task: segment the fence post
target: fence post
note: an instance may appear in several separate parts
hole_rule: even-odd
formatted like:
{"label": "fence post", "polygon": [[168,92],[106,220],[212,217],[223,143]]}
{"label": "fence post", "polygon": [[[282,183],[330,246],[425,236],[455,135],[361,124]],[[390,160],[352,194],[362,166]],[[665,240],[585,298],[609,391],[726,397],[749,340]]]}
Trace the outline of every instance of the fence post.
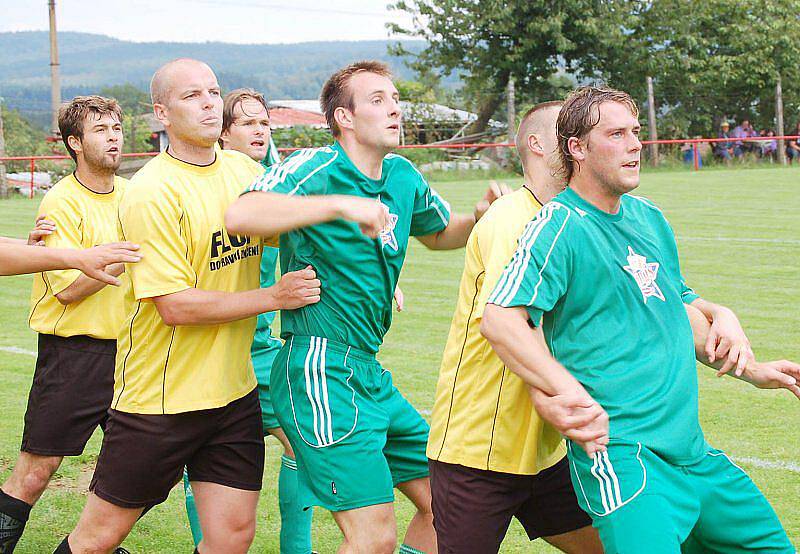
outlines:
{"label": "fence post", "polygon": [[693,156],[693,160],[694,170],[697,171],[699,170],[699,156],[698,145],[697,141],[692,143]]}
{"label": "fence post", "polygon": [[30,187],[29,198],[32,199],[34,198],[34,183],[35,163],[35,159],[31,157],[30,162]]}
{"label": "fence post", "polygon": [[[777,77],[775,94],[776,112],[776,134],[781,137],[784,136],[784,115],[783,110],[782,87],[780,73]],[[786,165],[785,141],[781,138],[778,142],[778,162],[782,165]]]}

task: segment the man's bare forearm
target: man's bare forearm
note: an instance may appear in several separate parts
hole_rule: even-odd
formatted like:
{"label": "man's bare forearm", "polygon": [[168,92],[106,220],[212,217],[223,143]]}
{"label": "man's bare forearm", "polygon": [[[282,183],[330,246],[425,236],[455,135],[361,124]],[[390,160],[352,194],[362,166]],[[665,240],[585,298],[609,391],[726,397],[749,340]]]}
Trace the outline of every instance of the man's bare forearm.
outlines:
{"label": "man's bare forearm", "polygon": [[461,214],[452,214],[447,227],[443,230],[435,234],[417,237],[427,248],[434,250],[447,250],[456,249],[464,247],[470,234],[476,223],[476,219],[473,215]]}
{"label": "man's bare forearm", "polygon": [[152,298],[165,324],[170,326],[187,325],[216,325],[249,318],[265,312],[275,311],[281,307],[278,302],[271,287],[266,289],[257,289],[239,292],[229,292],[213,291],[191,288],[171,294]]}
{"label": "man's bare forearm", "polygon": [[75,267],[75,252],[68,249],[52,248],[44,248],[11,242],[1,242],[0,247],[0,275],[7,276],[53,270],[66,269]]}
{"label": "man's bare forearm", "polygon": [[582,386],[549,352],[540,328],[531,329],[527,323],[527,314],[523,308],[504,308],[490,303],[484,310],[480,331],[507,367],[530,386],[534,387],[551,396],[571,393],[584,390]]}
{"label": "man's bare forearm", "polygon": [[337,196],[289,196],[276,193],[256,191],[243,195],[230,205],[225,215],[225,225],[229,232],[239,235],[274,237],[292,230],[340,218]]}
{"label": "man's bare forearm", "polygon": [[[107,285],[106,283],[81,274],[76,280],[65,289],[55,295],[59,302],[66,305],[79,301],[99,291]],[[107,273],[116,277],[124,273],[125,269],[124,264],[113,264],[107,268]]]}
{"label": "man's bare forearm", "polygon": [[26,245],[27,241],[24,239],[20,239],[8,237],[4,237],[0,236],[0,244],[5,244]]}

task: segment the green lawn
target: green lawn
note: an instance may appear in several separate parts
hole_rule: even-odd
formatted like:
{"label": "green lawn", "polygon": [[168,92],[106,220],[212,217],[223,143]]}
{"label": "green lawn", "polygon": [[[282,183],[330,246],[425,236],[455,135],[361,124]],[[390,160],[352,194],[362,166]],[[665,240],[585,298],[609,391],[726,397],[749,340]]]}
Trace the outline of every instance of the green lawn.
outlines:
{"label": "green lawn", "polygon": [[[760,358],[800,359],[800,293],[797,288],[800,271],[800,168],[646,173],[639,193],[648,196],[662,207],[678,235],[684,273],[691,285],[708,299],[730,306],[738,313]],[[772,502],[795,545],[800,546],[800,434],[800,403],[787,393],[759,391],[734,379],[715,379],[710,369],[700,368],[701,418],[709,441],[741,462]],[[432,253],[413,243],[401,281],[406,297],[406,310],[397,316],[380,358],[394,373],[397,385],[421,411],[431,408],[439,361],[454,306],[463,257],[462,252]],[[66,461],[36,508],[17,553],[50,553],[77,520],[100,442],[97,434],[82,457]],[[5,479],[17,454],[27,394],[35,362],[32,356],[0,350],[0,479]],[[140,522],[124,545],[135,553],[191,552],[191,538],[183,511],[183,492],[176,489],[165,504],[156,508]],[[13,277],[0,280],[0,348],[14,347],[35,351],[35,335],[26,327],[30,277]],[[280,452],[276,441],[268,441],[266,471],[254,552],[278,552],[277,474]],[[23,237],[33,218],[37,201],[17,199],[0,202],[0,235]],[[483,191],[485,181],[447,181],[434,184],[456,209],[467,210]],[[338,531],[328,513],[315,512],[314,545],[321,552],[334,552],[338,544]],[[531,545],[515,523],[503,547],[503,552],[551,552],[540,540]],[[401,533],[411,515],[410,503],[400,500],[397,505]],[[769,467],[771,463],[784,463],[784,467]]]}

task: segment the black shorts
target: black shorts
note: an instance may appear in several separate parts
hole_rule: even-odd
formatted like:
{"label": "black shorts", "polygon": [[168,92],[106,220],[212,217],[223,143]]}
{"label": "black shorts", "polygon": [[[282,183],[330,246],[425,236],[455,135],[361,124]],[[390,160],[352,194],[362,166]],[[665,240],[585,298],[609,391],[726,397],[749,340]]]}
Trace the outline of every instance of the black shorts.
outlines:
{"label": "black shorts", "polygon": [[579,507],[571,482],[567,457],[536,475],[518,475],[484,470],[429,460],[434,525],[437,535],[439,553],[497,553],[513,517],[517,517],[531,540],[565,533],[591,525],[591,518]]}
{"label": "black shorts", "polygon": [[151,507],[164,501],[174,485],[178,483],[186,465],[190,481],[210,482],[242,490],[260,491],[264,465],[264,447],[260,408],[257,390],[223,407],[177,414],[155,415],[134,414],[111,409],[105,435],[90,488],[101,499],[123,508]]}
{"label": "black shorts", "polygon": [[21,451],[44,456],[76,456],[82,453],[89,439],[97,427],[105,428],[109,407],[113,397],[116,345],[116,340],[98,339],[86,336],[63,337],[45,334],[38,334],[38,353],[32,386],[29,394],[21,446]]}

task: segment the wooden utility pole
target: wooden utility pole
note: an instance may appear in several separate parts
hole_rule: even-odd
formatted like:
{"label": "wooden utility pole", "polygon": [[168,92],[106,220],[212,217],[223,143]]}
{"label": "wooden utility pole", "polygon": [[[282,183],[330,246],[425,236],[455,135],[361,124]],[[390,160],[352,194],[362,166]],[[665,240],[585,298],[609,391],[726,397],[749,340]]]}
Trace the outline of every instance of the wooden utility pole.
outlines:
{"label": "wooden utility pole", "polygon": [[[656,114],[654,97],[653,82],[652,77],[647,76],[648,112],[648,118],[649,136],[650,140],[654,141],[658,140],[658,137],[656,125]],[[658,144],[650,144],[651,165],[656,168],[659,164],[659,159]]]}
{"label": "wooden utility pole", "polygon": [[50,37],[50,56],[51,78],[51,106],[52,110],[51,129],[53,137],[58,135],[58,112],[61,102],[61,93],[59,69],[55,5],[55,0],[48,0]]}
{"label": "wooden utility pole", "polygon": [[[784,135],[784,127],[783,108],[781,76],[777,75],[775,98],[776,108],[776,133],[779,137]],[[785,141],[781,138],[778,142],[778,160],[780,164],[785,165],[786,163]]]}
{"label": "wooden utility pole", "polygon": [[[8,182],[6,174],[5,163],[0,159],[0,198],[7,198],[9,194]],[[4,129],[3,124],[2,99],[0,97],[0,157],[4,157],[5,155]]]}
{"label": "wooden utility pole", "polygon": [[514,76],[510,74],[507,85],[507,109],[508,131],[508,142],[511,143],[515,142],[516,130],[515,94],[515,85]]}

